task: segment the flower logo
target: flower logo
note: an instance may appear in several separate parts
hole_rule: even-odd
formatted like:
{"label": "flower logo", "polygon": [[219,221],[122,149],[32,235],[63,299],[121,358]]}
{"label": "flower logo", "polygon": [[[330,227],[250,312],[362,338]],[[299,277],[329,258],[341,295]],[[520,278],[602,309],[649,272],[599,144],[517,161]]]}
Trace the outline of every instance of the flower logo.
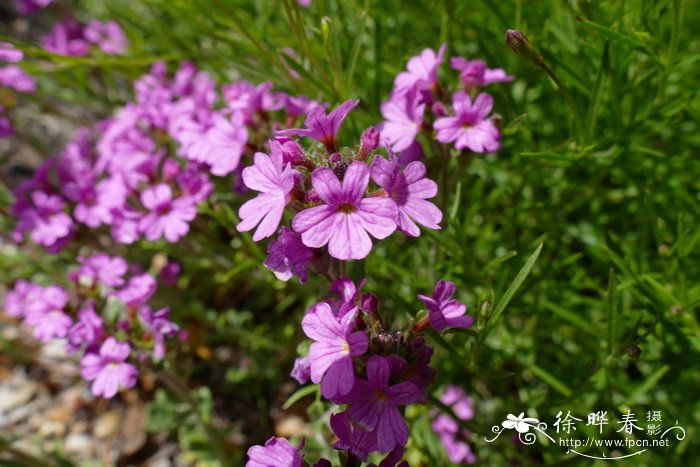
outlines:
{"label": "flower logo", "polygon": [[520,433],[527,433],[531,427],[535,427],[539,422],[539,420],[534,418],[524,418],[524,412],[521,412],[517,417],[512,414],[507,414],[507,420],[502,422],[502,426],[507,429],[516,429]]}

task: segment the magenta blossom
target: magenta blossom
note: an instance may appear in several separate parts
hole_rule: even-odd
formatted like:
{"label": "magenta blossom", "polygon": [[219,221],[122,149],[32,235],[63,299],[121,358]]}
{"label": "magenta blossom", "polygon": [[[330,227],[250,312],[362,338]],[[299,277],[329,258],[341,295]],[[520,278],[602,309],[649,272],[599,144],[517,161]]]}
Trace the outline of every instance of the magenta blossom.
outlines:
{"label": "magenta blossom", "polygon": [[[465,441],[469,435],[469,431],[460,428],[459,424],[450,416],[446,414],[438,414],[432,424],[433,431],[439,436],[447,454],[452,463],[459,464],[465,463],[470,464],[475,462],[476,458],[471,448]],[[448,386],[440,397],[440,399],[445,405],[450,406],[457,417],[462,420],[471,420],[474,416],[473,403],[472,399],[465,394],[463,389],[455,386]]]}
{"label": "magenta blossom", "polygon": [[441,331],[448,327],[468,328],[472,325],[474,320],[472,316],[466,316],[467,307],[456,299],[452,298],[456,290],[455,282],[440,280],[436,286],[432,298],[421,295],[417,296],[425,305],[428,311],[431,326],[438,331]]}
{"label": "magenta blossom", "polygon": [[141,196],[141,202],[150,212],[140,220],[139,229],[144,232],[146,239],[153,241],[163,238],[170,242],[176,242],[189,231],[188,222],[193,220],[196,216],[197,210],[191,198],[185,197],[174,199],[170,186],[162,183],[144,190]]}
{"label": "magenta blossom", "polygon": [[302,322],[302,327],[306,335],[315,341],[309,349],[309,357],[311,364],[311,380],[315,383],[321,382],[321,390],[324,397],[329,398],[348,393],[352,388],[354,380],[354,368],[352,357],[365,354],[368,347],[368,338],[366,333],[361,331],[352,332],[357,320],[358,310],[349,312],[339,320],[333,313],[330,306],[323,302],[315,306],[313,312],[308,312]]}
{"label": "magenta blossom", "polygon": [[35,302],[25,315],[25,325],[33,329],[33,337],[43,343],[47,343],[56,338],[65,338],[69,329],[73,323],[71,318],[65,313],[64,309],[68,302],[68,295],[66,291],[60,287],[56,286],[50,286],[41,291],[41,298]]}
{"label": "magenta blossom", "polygon": [[396,76],[394,83],[394,91],[397,93],[403,93],[407,92],[413,88],[420,90],[432,90],[437,86],[438,82],[437,69],[442,62],[446,51],[446,44],[443,44],[436,54],[434,50],[430,49],[423,50],[420,55],[411,58],[407,64],[407,70]]}
{"label": "magenta blossom", "polygon": [[420,391],[413,383],[403,382],[390,386],[390,365],[386,358],[375,355],[369,358],[367,365],[367,380],[356,378],[352,390],[346,395],[334,398],[333,402],[341,404],[351,404],[346,413],[355,419],[367,430],[376,431],[378,448],[382,452],[388,452],[392,450],[398,445],[402,446],[407,443],[409,433],[407,424],[397,407],[413,403],[421,399]]}
{"label": "magenta blossom", "polygon": [[126,305],[128,306],[137,307],[144,304],[148,301],[155,291],[157,286],[155,278],[150,274],[144,273],[139,275],[131,277],[124,288],[111,294]]}
{"label": "magenta blossom", "polygon": [[292,370],[289,375],[296,380],[299,384],[303,384],[307,383],[310,378],[310,372],[311,362],[309,357],[304,357],[300,358],[296,358]]}
{"label": "magenta blossom", "polygon": [[84,36],[90,42],[97,45],[104,53],[115,55],[124,53],[128,47],[129,43],[121,27],[114,21],[102,22],[93,20],[84,28]]}
{"label": "magenta blossom", "polygon": [[137,370],[135,366],[125,362],[129,356],[131,350],[129,344],[125,342],[119,342],[113,337],[108,337],[101,346],[98,353],[87,353],[81,360],[82,369],[81,376],[88,381],[94,381],[91,388],[92,392],[95,396],[101,396],[107,399],[114,397],[121,387],[128,388],[135,386],[136,382]]}
{"label": "magenta blossom", "polygon": [[23,58],[24,54],[22,50],[17,49],[13,44],[6,42],[0,42],[0,61],[15,62],[20,62]]}
{"label": "magenta blossom", "polygon": [[67,337],[67,350],[72,353],[84,347],[89,349],[99,343],[103,335],[103,322],[100,316],[95,312],[94,303],[88,302],[78,313],[78,321],[69,329]]}
{"label": "magenta blossom", "polygon": [[29,310],[33,309],[36,303],[41,300],[42,287],[36,284],[23,280],[19,280],[14,285],[13,289],[7,293],[5,297],[4,310],[7,315],[16,318],[23,318]]}
{"label": "magenta blossom", "polygon": [[301,283],[307,282],[307,265],[314,257],[314,251],[304,245],[299,234],[288,228],[282,226],[277,238],[268,244],[268,255],[264,262],[264,266],[271,270],[279,280],[288,281],[292,276],[296,275]]}
{"label": "magenta blossom", "polygon": [[459,150],[468,149],[474,152],[481,153],[494,152],[499,150],[501,133],[491,120],[487,118],[493,107],[493,98],[488,94],[483,93],[478,95],[473,103],[466,92],[459,91],[453,95],[453,105],[456,115],[452,117],[443,117],[436,120],[433,127],[437,130],[437,140],[442,143],[455,142],[455,147]]}
{"label": "magenta blossom", "polygon": [[128,264],[124,258],[116,256],[111,258],[107,254],[101,253],[87,258],[79,257],[78,260],[81,266],[78,270],[78,276],[80,280],[88,280],[90,287],[97,282],[109,287],[117,287],[124,284],[124,276],[128,269]]}
{"label": "magenta blossom", "polygon": [[249,459],[246,464],[246,467],[301,467],[303,460],[300,452],[303,447],[303,441],[296,449],[286,438],[272,437],[266,441],[264,446],[255,445],[249,448],[247,452]]}
{"label": "magenta blossom", "polygon": [[241,232],[248,231],[259,225],[253,237],[253,241],[258,241],[272,235],[277,230],[285,208],[290,199],[290,195],[294,187],[295,176],[299,173],[292,168],[290,163],[284,164],[281,152],[273,150],[270,156],[259,152],[255,154],[254,165],[244,168],[242,175],[246,186],[261,193],[241,206],[239,213],[241,220],[236,229]]}
{"label": "magenta blossom", "polygon": [[513,81],[515,77],[506,74],[505,70],[501,69],[490,69],[486,67],[486,63],[481,60],[473,60],[469,61],[461,57],[451,57],[451,67],[456,70],[461,70],[460,77],[466,89],[470,90],[473,89],[483,87],[489,84],[503,82]]}
{"label": "magenta blossom", "polygon": [[293,129],[278,131],[277,135],[283,136],[288,135],[294,135],[308,137],[324,144],[330,152],[336,151],[336,136],[343,121],[352,110],[359,104],[359,100],[348,100],[326,115],[324,107],[318,106],[313,108],[305,120],[306,129]]}
{"label": "magenta blossom", "polygon": [[307,209],[297,214],[292,223],[294,230],[302,234],[302,240],[307,247],[318,248],[328,244],[329,255],[342,260],[365,258],[371,250],[372,244],[368,232],[377,239],[385,238],[395,231],[397,208],[391,199],[379,197],[364,197],[369,181],[369,168],[363,162],[355,161],[348,166],[341,184],[333,170],[326,167],[316,169],[312,175],[313,187],[325,204]]}
{"label": "magenta blossom", "polygon": [[14,89],[19,92],[26,93],[31,93],[35,92],[37,88],[37,84],[33,77],[27,74],[22,68],[17,65],[8,65],[0,68],[0,86],[5,86]]}
{"label": "magenta blossom", "polygon": [[395,158],[391,161],[381,157],[375,158],[371,167],[371,174],[374,181],[385,190],[387,194],[396,204],[398,209],[396,221],[399,230],[415,238],[421,234],[415,222],[431,229],[440,229],[439,223],[442,219],[442,212],[433,204],[425,200],[437,195],[437,183],[425,177],[426,173],[425,165],[421,162],[417,161],[409,163],[403,171]]}
{"label": "magenta blossom", "polygon": [[332,446],[339,450],[349,450],[353,455],[366,462],[368,458],[369,453],[377,451],[377,437],[374,432],[366,431],[344,412],[330,415],[330,426],[339,440]]}
{"label": "magenta blossom", "polygon": [[400,94],[393,93],[389,100],[385,102],[381,105],[381,111],[382,115],[386,120],[382,122],[380,130],[382,141],[390,146],[395,151],[400,152],[406,150],[414,143],[423,123],[425,104],[422,102],[420,94],[415,88],[406,93]]}
{"label": "magenta blossom", "polygon": [[33,13],[38,10],[44,8],[54,1],[52,0],[14,0],[15,7],[16,7],[19,13],[24,15],[28,14]]}

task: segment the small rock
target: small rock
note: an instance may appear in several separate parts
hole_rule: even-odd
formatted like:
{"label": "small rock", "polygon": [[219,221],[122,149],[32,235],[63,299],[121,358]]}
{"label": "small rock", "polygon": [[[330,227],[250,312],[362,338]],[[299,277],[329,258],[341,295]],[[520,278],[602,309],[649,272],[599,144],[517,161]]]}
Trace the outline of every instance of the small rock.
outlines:
{"label": "small rock", "polygon": [[294,415],[290,415],[278,421],[275,425],[275,432],[277,436],[283,437],[287,438],[304,434],[304,428],[305,424],[303,419],[301,417]]}
{"label": "small rock", "polygon": [[65,440],[65,449],[67,453],[80,455],[83,457],[89,457],[91,453],[91,438],[89,435],[82,433],[70,433]]}
{"label": "small rock", "polygon": [[147,415],[145,408],[141,404],[128,406],[122,429],[123,442],[122,449],[122,455],[129,456],[135,453],[146,443],[147,437],[146,429]]}
{"label": "small rock", "polygon": [[12,408],[23,405],[30,401],[34,396],[38,389],[38,384],[32,381],[24,379],[24,377],[21,379],[15,377],[1,387],[0,388],[0,412],[4,412]]}
{"label": "small rock", "polygon": [[57,436],[61,436],[65,433],[66,429],[64,424],[56,421],[45,421],[39,428],[38,433],[44,437]]}
{"label": "small rock", "polygon": [[122,420],[121,413],[119,410],[111,410],[106,412],[99,417],[95,423],[93,429],[93,434],[100,439],[106,439],[114,436],[117,432]]}

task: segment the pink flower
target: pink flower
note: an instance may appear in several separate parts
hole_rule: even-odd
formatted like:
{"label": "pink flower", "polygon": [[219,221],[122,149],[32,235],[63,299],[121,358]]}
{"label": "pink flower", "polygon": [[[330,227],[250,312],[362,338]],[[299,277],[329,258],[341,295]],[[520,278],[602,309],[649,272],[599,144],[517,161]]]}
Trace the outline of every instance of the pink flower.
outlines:
{"label": "pink flower", "polygon": [[399,93],[405,93],[415,87],[421,90],[431,90],[435,88],[437,84],[437,69],[442,62],[446,51],[446,44],[443,44],[436,54],[432,49],[424,49],[420,55],[411,58],[407,64],[407,71],[403,72],[396,76],[394,83],[394,92]]}
{"label": "pink flower", "polygon": [[299,234],[285,227],[281,227],[278,238],[268,244],[268,255],[264,262],[264,266],[271,270],[279,280],[288,281],[292,276],[296,275],[301,283],[307,282],[307,264],[314,258],[314,251],[304,245]]}
{"label": "pink flower", "polygon": [[109,287],[117,287],[124,284],[124,276],[128,269],[128,265],[124,258],[118,256],[110,257],[107,254],[101,253],[87,258],[79,257],[78,261],[81,265],[77,272],[80,279],[84,278],[89,279],[91,284],[98,282]]}
{"label": "pink flower", "polygon": [[249,459],[246,464],[246,467],[301,467],[303,459],[300,452],[303,446],[303,441],[296,449],[286,438],[272,437],[262,446],[257,445],[249,448],[247,452]]}
{"label": "pink flower", "polygon": [[402,446],[406,444],[408,439],[408,427],[397,406],[411,404],[421,399],[420,390],[411,382],[403,382],[390,386],[390,366],[386,358],[375,355],[369,358],[367,365],[367,381],[356,377],[354,387],[347,395],[336,397],[333,402],[341,404],[351,404],[346,413],[355,419],[368,431],[376,430],[378,449],[382,452],[389,452],[398,445]]}
{"label": "pink flower", "polygon": [[13,44],[5,42],[0,42],[0,61],[15,62],[20,62],[23,58],[24,54],[22,50],[17,49]]}
{"label": "pink flower", "polygon": [[114,21],[102,22],[93,20],[84,28],[84,36],[90,42],[97,45],[105,53],[115,55],[124,53],[128,47],[129,43],[121,27]]}
{"label": "pink flower", "polygon": [[118,342],[114,337],[108,337],[99,349],[99,354],[91,353],[85,354],[81,360],[82,369],[80,374],[85,380],[90,381],[94,380],[91,389],[94,396],[101,396],[108,399],[116,395],[120,388],[130,388],[136,385],[137,368],[131,364],[125,362],[129,356],[131,350],[129,344],[125,342]]}
{"label": "pink flower", "polygon": [[417,136],[420,131],[424,116],[425,104],[421,102],[420,94],[416,89],[412,89],[407,92],[402,94],[392,94],[390,99],[381,105],[381,113],[386,120],[382,122],[380,130],[382,141],[390,145],[393,150],[398,152],[403,151],[410,147],[414,142]]}
{"label": "pink flower", "polygon": [[55,338],[65,338],[72,323],[72,319],[63,311],[68,301],[68,295],[66,291],[60,287],[56,286],[49,286],[41,291],[41,298],[32,304],[32,306],[25,315],[25,325],[33,329],[33,337],[44,343],[48,343]]}
{"label": "pink flower", "polygon": [[442,143],[449,143],[455,141],[455,146],[457,150],[468,149],[476,153],[494,152],[499,149],[500,132],[491,120],[487,119],[488,114],[492,111],[493,99],[489,94],[479,94],[473,103],[465,92],[460,91],[455,93],[453,97],[453,105],[456,116],[439,118],[434,122],[434,127],[437,131],[437,140]]}
{"label": "pink flower", "polygon": [[368,232],[377,239],[387,238],[396,228],[395,218],[397,211],[395,203],[388,198],[376,197],[364,197],[369,181],[369,168],[363,162],[354,161],[348,167],[343,178],[342,186],[335,173],[330,168],[324,167],[316,169],[312,175],[313,188],[325,204],[307,209],[297,214],[292,223],[294,230],[302,234],[302,240],[307,247],[318,248],[328,244],[329,255],[342,260],[365,258],[371,250],[372,244]]}
{"label": "pink flower", "polygon": [[417,296],[425,305],[428,311],[431,326],[438,331],[441,331],[448,327],[454,327],[467,328],[471,326],[474,320],[472,316],[464,316],[467,310],[466,306],[457,300],[452,298],[456,290],[455,282],[447,281],[441,279],[436,286],[432,298],[421,295]]}
{"label": "pink flower", "polygon": [[329,398],[348,393],[352,389],[354,380],[354,368],[352,357],[365,354],[368,347],[368,338],[364,331],[351,332],[355,326],[358,313],[357,309],[346,314],[340,320],[335,316],[327,303],[319,303],[312,312],[307,313],[302,322],[302,328],[307,336],[315,341],[309,349],[309,356],[311,367],[311,380],[315,383],[321,382],[321,390],[324,397]]}
{"label": "pink flower", "polygon": [[168,185],[158,184],[143,191],[141,195],[141,203],[150,211],[139,221],[139,228],[144,234],[147,239],[153,241],[163,238],[170,242],[176,242],[189,231],[188,222],[193,220],[196,216],[197,210],[191,199],[187,197],[183,197],[173,200],[172,190]]}
{"label": "pink flower", "polygon": [[501,82],[506,82],[513,81],[516,77],[507,75],[504,69],[490,69],[486,67],[486,63],[481,60],[475,60],[469,61],[461,57],[451,57],[451,67],[456,70],[461,70],[460,77],[466,89],[470,90],[476,88],[483,87],[489,84]]}
{"label": "pink flower", "polygon": [[409,163],[403,172],[396,159],[389,161],[382,157],[375,157],[371,167],[371,174],[374,181],[385,190],[390,198],[396,203],[398,210],[396,220],[398,229],[415,238],[420,235],[420,231],[415,222],[432,229],[440,229],[439,223],[442,219],[442,212],[433,204],[425,200],[434,197],[437,193],[437,183],[425,177],[426,169],[423,163],[418,161]]}
{"label": "pink flower", "polygon": [[330,426],[339,440],[332,446],[339,450],[348,450],[357,457],[366,462],[368,458],[369,453],[377,451],[377,438],[376,434],[365,430],[355,422],[344,412],[330,415]]}
{"label": "pink flower", "polygon": [[6,294],[5,299],[4,310],[7,315],[16,318],[23,318],[36,302],[41,300],[42,287],[36,284],[22,280],[18,280],[14,285],[13,289]]}
{"label": "pink flower", "polygon": [[0,86],[5,86],[14,89],[19,92],[26,93],[33,93],[37,87],[36,81],[20,67],[16,65],[7,65],[7,66],[0,68]]}
{"label": "pink flower", "polygon": [[157,287],[156,280],[151,274],[145,273],[131,277],[124,288],[111,294],[128,306],[135,307],[141,306],[148,301],[155,291]]}
{"label": "pink flower", "polygon": [[306,129],[293,129],[278,131],[277,135],[283,136],[288,135],[294,135],[308,137],[320,142],[324,144],[330,153],[337,151],[336,142],[336,137],[342,123],[349,113],[359,104],[359,100],[348,100],[326,115],[324,107],[319,106],[314,108],[308,115],[304,124]]}
{"label": "pink flower", "polygon": [[273,150],[270,157],[263,153],[256,153],[254,159],[254,165],[244,169],[242,174],[243,180],[246,186],[261,193],[241,206],[239,213],[241,220],[237,227],[238,231],[243,232],[248,231],[258,226],[252,240],[257,241],[270,236],[277,230],[285,208],[290,199],[290,195],[294,187],[295,177],[299,172],[291,168],[291,163],[284,164],[282,152]]}

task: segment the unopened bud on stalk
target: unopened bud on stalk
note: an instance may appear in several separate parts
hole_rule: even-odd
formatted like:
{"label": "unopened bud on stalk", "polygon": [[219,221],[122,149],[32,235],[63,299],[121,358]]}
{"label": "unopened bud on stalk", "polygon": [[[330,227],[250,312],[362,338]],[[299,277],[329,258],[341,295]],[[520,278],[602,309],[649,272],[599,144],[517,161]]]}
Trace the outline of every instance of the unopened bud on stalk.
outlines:
{"label": "unopened bud on stalk", "polygon": [[543,58],[542,55],[536,53],[536,52],[525,35],[517,30],[508,29],[506,32],[505,39],[506,44],[516,53],[530,60],[537,66],[541,66],[543,62]]}
{"label": "unopened bud on stalk", "polygon": [[359,156],[361,160],[365,160],[370,153],[375,150],[378,146],[380,137],[380,133],[373,127],[368,127],[364,132],[361,137],[361,145],[360,152]]}

